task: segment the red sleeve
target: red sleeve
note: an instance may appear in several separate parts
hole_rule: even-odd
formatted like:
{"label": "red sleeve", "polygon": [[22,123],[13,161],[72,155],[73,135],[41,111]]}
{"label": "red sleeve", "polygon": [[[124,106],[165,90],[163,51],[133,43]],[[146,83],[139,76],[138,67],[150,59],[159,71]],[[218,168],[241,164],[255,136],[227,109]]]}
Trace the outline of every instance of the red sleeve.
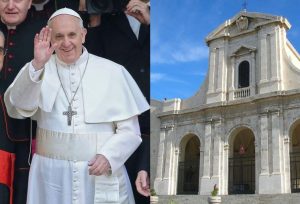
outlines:
{"label": "red sleeve", "polygon": [[0,150],[0,183],[4,183],[3,184],[8,186],[10,191],[10,204],[12,204],[13,192],[13,185],[14,173],[15,155],[14,153],[10,153],[2,150]]}

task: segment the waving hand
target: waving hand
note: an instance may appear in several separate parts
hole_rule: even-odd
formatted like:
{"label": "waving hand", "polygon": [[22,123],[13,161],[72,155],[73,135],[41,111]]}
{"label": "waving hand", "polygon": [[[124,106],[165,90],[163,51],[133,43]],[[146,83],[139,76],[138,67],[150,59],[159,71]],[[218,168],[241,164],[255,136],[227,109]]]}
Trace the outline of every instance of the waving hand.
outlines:
{"label": "waving hand", "polygon": [[42,29],[39,34],[36,34],[34,40],[34,58],[32,62],[33,67],[37,70],[39,70],[43,68],[45,64],[50,58],[54,50],[57,46],[57,44],[50,45],[52,44],[50,44],[52,29],[47,26],[43,28]]}

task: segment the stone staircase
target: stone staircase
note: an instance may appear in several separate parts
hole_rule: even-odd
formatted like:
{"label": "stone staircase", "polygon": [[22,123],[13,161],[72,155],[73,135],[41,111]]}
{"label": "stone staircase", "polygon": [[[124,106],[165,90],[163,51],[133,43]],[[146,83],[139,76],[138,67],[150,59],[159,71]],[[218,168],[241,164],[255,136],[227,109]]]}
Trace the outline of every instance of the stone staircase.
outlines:
{"label": "stone staircase", "polygon": [[[284,194],[262,195],[231,195],[221,196],[222,200],[221,204],[300,204],[300,193],[294,193],[292,194]],[[208,196],[196,195],[182,195],[166,196],[160,195],[159,198],[159,204],[208,204]]]}

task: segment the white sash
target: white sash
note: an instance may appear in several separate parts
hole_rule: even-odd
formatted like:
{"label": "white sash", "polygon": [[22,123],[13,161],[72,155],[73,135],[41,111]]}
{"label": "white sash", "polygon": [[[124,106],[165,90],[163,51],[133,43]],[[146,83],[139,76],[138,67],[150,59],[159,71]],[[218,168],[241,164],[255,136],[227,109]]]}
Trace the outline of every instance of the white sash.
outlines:
{"label": "white sash", "polygon": [[[42,156],[50,158],[62,160],[77,161],[88,161],[96,155],[100,150],[104,143],[114,134],[113,132],[101,133],[79,134],[58,132],[37,128],[36,149],[36,153]],[[107,203],[118,204],[120,203],[119,194],[119,181],[117,175],[103,175],[95,177],[95,187],[94,204],[103,204]]]}

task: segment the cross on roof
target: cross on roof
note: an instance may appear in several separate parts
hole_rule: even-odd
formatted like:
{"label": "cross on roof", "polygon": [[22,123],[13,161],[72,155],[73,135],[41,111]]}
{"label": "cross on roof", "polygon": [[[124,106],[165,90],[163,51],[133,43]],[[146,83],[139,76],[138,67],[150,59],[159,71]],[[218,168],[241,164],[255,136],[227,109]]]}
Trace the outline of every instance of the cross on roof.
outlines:
{"label": "cross on roof", "polygon": [[243,6],[243,10],[246,11],[247,9],[247,0],[244,0],[244,3],[241,5]]}

